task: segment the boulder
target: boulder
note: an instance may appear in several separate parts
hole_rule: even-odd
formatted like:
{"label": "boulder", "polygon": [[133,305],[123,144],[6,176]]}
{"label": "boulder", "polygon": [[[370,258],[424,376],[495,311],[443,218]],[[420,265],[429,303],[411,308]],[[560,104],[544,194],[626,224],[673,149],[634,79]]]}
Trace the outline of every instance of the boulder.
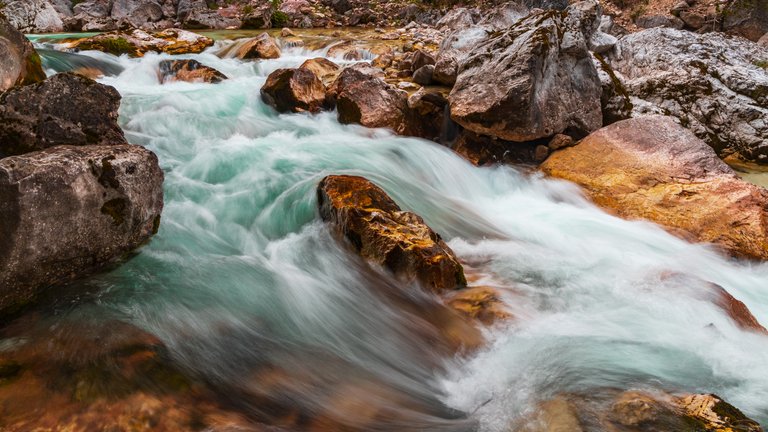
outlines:
{"label": "boulder", "polygon": [[159,63],[159,68],[160,82],[164,83],[176,81],[213,83],[219,83],[228,78],[216,69],[206,66],[195,60],[188,59],[186,60],[164,60]]}
{"label": "boulder", "polygon": [[456,82],[449,96],[451,115],[454,121],[471,131],[511,141],[523,142],[551,136],[567,130],[579,134],[586,134],[600,127],[602,123],[600,100],[601,85],[584,36],[578,23],[570,22],[568,13],[547,11],[533,14],[516,22],[512,26],[474,47],[466,60],[460,63]]}
{"label": "boulder", "polygon": [[271,73],[261,91],[261,96],[265,103],[273,107],[279,112],[318,112],[325,106],[326,91],[325,87],[318,77],[311,70],[298,68],[299,69],[279,69]]}
{"label": "boulder", "polygon": [[153,153],[140,146],[118,144],[110,146],[60,146],[28,154],[0,159],[0,220],[5,221],[0,226],[0,301],[0,310],[6,312],[30,302],[45,288],[81,277],[121,257],[147,241],[158,229],[163,202],[162,188],[163,174]]}
{"label": "boulder", "polygon": [[55,8],[50,4],[48,0],[7,0],[0,3],[0,8],[12,25],[24,33],[45,33],[60,32],[65,28],[62,20]]}
{"label": "boulder", "polygon": [[415,71],[413,75],[413,82],[421,85],[426,86],[431,84],[433,80],[433,76],[435,67],[432,65],[425,65]]}
{"label": "boulder", "polygon": [[113,0],[110,16],[116,21],[129,23],[131,26],[144,29],[154,29],[157,23],[161,21],[164,17],[164,13],[161,4],[161,0]]}
{"label": "boulder", "polygon": [[617,122],[593,133],[576,145],[553,153],[541,166],[542,170],[551,176],[572,181],[583,187],[595,203],[613,210],[620,216],[631,219],[644,218],[665,226],[675,233],[683,233],[702,242],[710,242],[737,256],[768,260],[768,190],[743,180],[715,154],[713,150],[689,131],[676,123],[672,117],[660,116],[644,116]]}
{"label": "boulder", "polygon": [[230,16],[223,10],[211,9],[205,0],[179,0],[177,8],[177,18],[181,23],[183,28],[194,29],[216,29],[239,28],[243,23],[240,19],[234,16]]}
{"label": "boulder", "polygon": [[219,55],[223,57],[235,57],[241,59],[275,59],[281,57],[281,52],[274,39],[265,32],[256,37],[243,40],[239,40],[224,49]]}
{"label": "boulder", "polygon": [[722,24],[722,30],[732,34],[746,38],[753,41],[757,41],[768,32],[768,0],[736,0],[728,2],[721,14]]}
{"label": "boulder", "polygon": [[0,93],[15,86],[35,83],[46,79],[41,66],[41,60],[30,41],[0,14],[0,56],[3,60],[0,64]]}
{"label": "boulder", "polygon": [[639,17],[635,20],[635,24],[639,27],[645,29],[656,28],[660,27],[665,28],[682,29],[684,26],[684,22],[678,18],[673,16],[659,15],[644,15]]}
{"label": "boulder", "polygon": [[330,101],[336,105],[339,121],[344,124],[357,123],[367,127],[385,127],[393,129],[397,133],[404,133],[407,128],[406,122],[407,94],[387,83],[381,78],[381,71],[363,63],[359,63],[343,70],[328,91]]}
{"label": "boulder", "polygon": [[442,143],[448,142],[450,137],[446,136],[446,123],[450,121],[447,111],[448,102],[444,95],[437,91],[429,91],[425,88],[421,88],[410,96],[407,101],[407,121],[408,127],[406,132],[410,135],[427,139]]}
{"label": "boulder", "polygon": [[617,46],[616,54],[607,58],[632,99],[633,115],[664,114],[673,116],[711,146],[723,157],[735,152],[750,161],[768,163],[768,71],[761,66],[768,58],[768,50],[756,44],[716,33],[700,34],[661,28],[642,31],[622,38]]}
{"label": "boulder", "polygon": [[55,75],[41,83],[15,88],[0,95],[0,157],[21,154],[63,144],[81,145],[118,144],[126,144],[123,132],[117,122],[121,97],[114,88],[96,82],[88,78],[69,73]]}
{"label": "boulder", "polygon": [[626,88],[610,65],[601,55],[593,53],[592,57],[601,83],[601,97],[600,97],[603,127],[617,121],[627,119],[631,117],[634,108],[629,94]]}
{"label": "boulder", "polygon": [[466,281],[462,267],[452,250],[444,242],[418,215],[402,210],[382,189],[364,178],[353,176],[328,176],[321,181],[318,187],[318,203],[321,217],[333,226],[334,230],[342,234],[363,257],[387,269],[407,281],[416,281],[434,292],[438,292],[466,286]]}
{"label": "boulder", "polygon": [[327,59],[320,57],[307,60],[298,67],[307,70],[313,73],[327,86],[333,83],[338,76],[341,70],[341,67],[335,63]]}
{"label": "boulder", "polygon": [[415,72],[416,71],[421,68],[428,65],[434,65],[436,62],[435,58],[430,54],[422,50],[418,50],[413,53],[411,61],[411,70]]}
{"label": "boulder", "polygon": [[92,37],[81,39],[70,44],[71,48],[78,50],[96,50],[116,55],[126,54],[132,57],[140,57],[149,51],[171,54],[195,54],[203,51],[215,43],[212,39],[189,31],[178,29],[167,29],[159,32],[151,33],[138,29],[128,32],[116,31],[97,35]]}

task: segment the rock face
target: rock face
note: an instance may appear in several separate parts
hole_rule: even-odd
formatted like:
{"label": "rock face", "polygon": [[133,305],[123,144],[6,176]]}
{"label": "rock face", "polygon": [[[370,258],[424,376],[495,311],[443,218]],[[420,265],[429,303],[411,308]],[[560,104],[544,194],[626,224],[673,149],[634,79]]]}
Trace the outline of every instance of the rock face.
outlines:
{"label": "rock face", "polygon": [[261,97],[265,102],[280,112],[319,112],[325,104],[326,90],[324,85],[314,73],[306,69],[279,69],[270,74],[261,90]]}
{"label": "rock face", "polygon": [[322,218],[331,223],[336,230],[345,236],[363,257],[385,267],[406,280],[415,280],[435,292],[467,286],[462,266],[452,251],[435,232],[430,229],[418,215],[401,210],[383,190],[364,178],[352,176],[328,176],[321,181],[318,187],[318,204]]}
{"label": "rock face", "polygon": [[0,13],[0,57],[2,61],[0,65],[0,93],[14,86],[30,84],[44,80],[45,76],[41,66],[40,58],[29,41],[7,20]]}
{"label": "rock face", "polygon": [[768,50],[755,44],[728,37],[718,33],[698,34],[670,29],[650,29],[623,37],[617,46],[617,54],[610,59],[610,64],[617,73],[631,96],[635,115],[650,114],[664,114],[673,116],[711,146],[723,157],[736,151],[745,159],[768,164],[768,71],[761,66],[768,58]]}
{"label": "rock face", "polygon": [[0,221],[0,263],[0,311],[30,302],[42,289],[94,270],[136,248],[157,231],[163,204],[162,188],[163,176],[155,154],[139,146],[116,145],[112,146],[61,146],[37,152],[0,159]]}
{"label": "rock face", "polygon": [[339,121],[344,124],[357,123],[367,127],[388,127],[399,133],[404,133],[406,129],[407,93],[395,88],[381,79],[379,70],[364,64],[358,64],[343,70],[329,90],[329,96],[335,103],[338,110]]}
{"label": "rock face", "polygon": [[738,35],[753,41],[757,41],[768,32],[768,0],[738,0],[729,2],[722,14],[722,29],[732,34]]}
{"label": "rock face", "polygon": [[470,131],[511,141],[530,141],[568,131],[585,134],[600,127],[602,119],[600,103],[601,85],[587,47],[587,42],[579,26],[578,20],[571,22],[568,14],[556,11],[548,11],[533,14],[517,22],[508,29],[474,47],[470,56],[459,64],[457,80],[449,97],[452,119]]}
{"label": "rock face", "polygon": [[329,60],[321,57],[307,60],[298,68],[308,70],[315,74],[326,86],[331,84],[338,76],[341,70],[340,66]]}
{"label": "rock face", "polygon": [[597,204],[614,210],[621,216],[628,218],[645,218],[672,229],[688,233],[700,241],[713,243],[736,255],[760,259],[768,259],[768,190],[742,180],[702,141],[698,139],[689,131],[675,123],[671,117],[657,116],[645,116],[617,122],[590,135],[575,146],[558,151],[551,155],[540,168],[549,175],[569,180],[581,185]]}
{"label": "rock face", "polygon": [[55,75],[41,83],[15,88],[0,95],[0,157],[21,154],[63,144],[81,145],[94,144],[126,144],[123,132],[117,122],[121,97],[114,88],[100,84],[88,78],[69,73]]}
{"label": "rock face", "polygon": [[127,54],[132,57],[140,57],[151,51],[172,54],[198,54],[215,43],[212,39],[189,31],[177,29],[168,29],[153,34],[139,29],[124,33],[119,31],[101,34],[88,38],[79,40],[71,44],[70,47],[79,50],[96,50],[105,52],[115,55]]}
{"label": "rock face", "polygon": [[176,81],[213,83],[219,83],[228,78],[216,69],[203,65],[195,60],[187,59],[189,60],[164,60],[159,63],[160,83]]}
{"label": "rock face", "polygon": [[3,2],[4,4],[3,12],[8,18],[14,27],[25,33],[43,33],[60,32],[65,28],[61,18],[54,7],[46,0],[12,0]]}

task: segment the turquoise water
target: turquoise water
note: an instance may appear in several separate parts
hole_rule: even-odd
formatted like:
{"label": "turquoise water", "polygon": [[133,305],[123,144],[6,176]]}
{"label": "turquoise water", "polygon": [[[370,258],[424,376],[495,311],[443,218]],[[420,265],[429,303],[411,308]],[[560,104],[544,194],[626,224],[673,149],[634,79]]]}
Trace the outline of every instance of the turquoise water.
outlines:
{"label": "turquoise water", "polygon": [[[334,113],[279,115],[261,102],[258,91],[269,73],[280,67],[292,67],[322,53],[289,48],[278,60],[250,62],[215,57],[220,45],[193,57],[231,77],[223,84],[157,83],[157,63],[170,56],[152,54],[140,59],[116,58],[100,53],[85,53],[97,61],[118,62],[125,71],[100,81],[116,87],[123,96],[120,121],[129,141],[155,151],[165,172],[165,207],[159,234],[124,265],[81,283],[83,287],[99,293],[94,301],[70,309],[70,314],[90,313],[124,319],[162,338],[181,365],[219,390],[234,394],[244,409],[259,413],[260,382],[250,378],[252,370],[275,364],[301,377],[285,398],[309,413],[329,410],[330,390],[344,385],[371,390],[357,394],[363,404],[390,413],[376,421],[376,430],[465,430],[504,431],[539,401],[563,392],[589,393],[606,388],[715,392],[764,424],[768,421],[768,337],[743,330],[711,302],[714,294],[705,281],[717,283],[746,304],[761,323],[768,326],[768,265],[730,260],[703,245],[687,244],[651,224],[619,220],[590,205],[573,185],[524,174],[511,167],[476,168],[445,148],[429,142],[336,122]],[[487,330],[488,347],[468,355],[450,356],[440,347],[423,343],[440,330],[413,309],[404,307],[390,293],[399,292],[427,309],[441,301],[413,287],[404,287],[379,269],[370,267],[330,234],[316,212],[315,187],[328,174],[361,174],[384,188],[403,208],[417,212],[448,241],[459,257],[485,273],[482,283],[499,287],[515,320]],[[331,406],[332,417],[345,425],[363,428],[357,407]]]}

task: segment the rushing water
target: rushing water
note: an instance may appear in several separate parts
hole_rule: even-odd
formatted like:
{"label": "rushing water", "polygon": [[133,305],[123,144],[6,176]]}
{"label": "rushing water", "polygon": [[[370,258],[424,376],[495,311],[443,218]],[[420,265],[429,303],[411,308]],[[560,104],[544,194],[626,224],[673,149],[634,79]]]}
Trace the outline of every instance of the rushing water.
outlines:
{"label": "rushing water", "polygon": [[[230,79],[219,85],[157,82],[157,63],[168,56],[151,54],[141,59],[116,58],[100,53],[85,53],[97,62],[121,65],[122,73],[100,80],[117,88],[123,97],[120,120],[129,140],[155,151],[165,172],[165,208],[159,234],[121,267],[81,282],[81,288],[98,293],[93,300],[69,306],[67,315],[117,317],[155,334],[170,348],[175,360],[200,379],[228,393],[239,408],[262,417],[261,396],[269,392],[252,371],[278,366],[292,378],[281,400],[311,413],[321,412],[343,424],[371,430],[465,430],[504,431],[538,402],[563,392],[588,394],[606,388],[715,392],[763,424],[768,423],[768,337],[743,330],[712,302],[711,280],[745,303],[760,322],[768,326],[768,265],[733,261],[704,246],[687,244],[651,224],[617,219],[589,204],[572,185],[528,175],[511,167],[476,168],[437,144],[336,122],[334,113],[279,115],[261,102],[258,92],[271,70],[295,66],[322,53],[289,48],[280,59],[256,62],[217,58],[215,49],[192,57],[225,73]],[[423,341],[440,331],[435,324],[387,293],[405,289],[385,273],[371,268],[330,234],[316,212],[315,188],[322,176],[339,173],[362,175],[382,186],[402,207],[416,212],[447,239],[460,258],[483,271],[482,284],[500,287],[515,319],[485,331],[490,344],[479,351],[457,356]],[[407,286],[408,301],[428,307],[440,300]],[[338,392],[348,392],[356,403],[335,403]],[[375,423],[365,423],[370,409],[379,413]]]}

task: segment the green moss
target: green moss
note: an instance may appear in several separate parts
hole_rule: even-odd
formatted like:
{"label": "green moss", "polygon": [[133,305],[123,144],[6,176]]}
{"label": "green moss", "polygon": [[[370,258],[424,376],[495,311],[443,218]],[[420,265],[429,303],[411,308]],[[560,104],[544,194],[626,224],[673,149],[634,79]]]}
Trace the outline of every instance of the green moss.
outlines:
{"label": "green moss", "polygon": [[278,28],[285,27],[289,19],[288,15],[281,11],[278,10],[273,13],[271,17],[272,27]]}
{"label": "green moss", "polygon": [[84,41],[77,46],[80,50],[96,50],[115,55],[129,54],[130,55],[136,55],[137,53],[136,47],[131,44],[126,38],[117,36],[119,37],[105,37],[101,38],[97,37],[96,39]]}
{"label": "green moss", "polygon": [[768,60],[757,60],[752,63],[756,66],[764,69],[768,69]]}

